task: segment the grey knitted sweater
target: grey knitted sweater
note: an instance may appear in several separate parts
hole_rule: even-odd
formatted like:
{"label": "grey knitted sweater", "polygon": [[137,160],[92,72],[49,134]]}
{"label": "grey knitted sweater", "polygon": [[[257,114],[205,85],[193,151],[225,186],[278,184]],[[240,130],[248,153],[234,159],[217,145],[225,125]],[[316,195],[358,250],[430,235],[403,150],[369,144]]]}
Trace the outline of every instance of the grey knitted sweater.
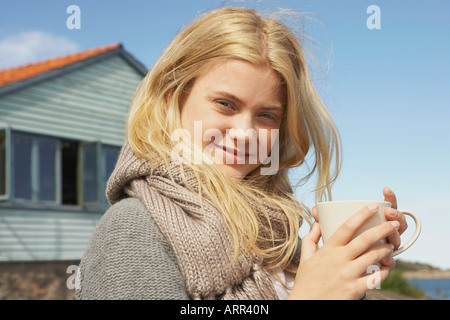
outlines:
{"label": "grey knitted sweater", "polygon": [[185,289],[185,285],[173,252],[170,246],[142,202],[135,198],[127,198],[116,203],[102,216],[91,239],[80,264],[80,285],[76,292],[76,299],[189,299]]}

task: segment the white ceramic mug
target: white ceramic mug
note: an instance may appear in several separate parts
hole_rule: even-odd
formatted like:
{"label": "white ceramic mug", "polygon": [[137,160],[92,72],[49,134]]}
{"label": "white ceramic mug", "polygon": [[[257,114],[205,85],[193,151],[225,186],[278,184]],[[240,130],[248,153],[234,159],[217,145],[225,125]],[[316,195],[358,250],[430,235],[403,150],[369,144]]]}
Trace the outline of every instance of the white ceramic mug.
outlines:
{"label": "white ceramic mug", "polygon": [[[391,203],[384,201],[337,201],[321,202],[316,204],[317,211],[324,244],[338,228],[349,218],[363,208],[372,205],[378,205],[378,212],[370,219],[357,231],[353,237],[354,238],[366,230],[383,222],[386,221],[385,214],[386,208],[391,208]],[[408,210],[397,210],[404,214],[412,217],[415,223],[415,231],[411,238],[401,247],[393,252],[391,256],[395,256],[403,252],[413,245],[419,236],[421,229],[421,224],[420,220],[416,214]],[[375,246],[386,242],[386,238],[372,245]]]}

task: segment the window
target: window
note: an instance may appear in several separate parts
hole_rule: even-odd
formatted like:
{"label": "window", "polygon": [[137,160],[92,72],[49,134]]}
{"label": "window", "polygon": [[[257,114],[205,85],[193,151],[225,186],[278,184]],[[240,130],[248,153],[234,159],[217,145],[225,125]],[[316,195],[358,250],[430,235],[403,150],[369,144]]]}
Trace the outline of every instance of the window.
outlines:
{"label": "window", "polygon": [[61,184],[62,204],[69,205],[78,205],[77,197],[78,187],[77,181],[78,171],[78,154],[79,142],[70,140],[61,140],[61,162],[62,180]]}
{"label": "window", "polygon": [[106,183],[115,166],[121,147],[100,144],[100,142],[84,142],[38,135],[5,129],[0,125],[0,200],[7,200],[15,202],[40,203],[56,205],[105,206],[107,202],[105,195]]}
{"label": "window", "polygon": [[56,157],[56,150],[57,146],[56,141],[52,139],[47,139],[41,138],[37,140],[38,150],[38,179],[39,183],[38,192],[38,199],[45,201],[56,201]]}
{"label": "window", "polygon": [[98,142],[94,142],[92,143],[82,143],[80,149],[81,157],[80,161],[81,165],[82,186],[83,190],[81,203],[85,205],[102,204],[107,204],[107,200],[105,195],[106,183],[114,168],[120,152],[120,147],[104,145]]}
{"label": "window", "polygon": [[14,132],[13,137],[13,198],[19,199],[48,202],[57,202],[57,158],[58,152],[57,144],[58,140],[53,138],[40,137],[27,134]]}
{"label": "window", "polygon": [[103,151],[104,160],[105,176],[105,184],[107,180],[108,180],[114,169],[119,156],[120,151],[119,147],[108,146],[104,146]]}
{"label": "window", "polygon": [[31,189],[32,181],[31,173],[32,153],[32,140],[31,136],[16,133],[14,134],[13,143],[14,150],[13,155],[13,164],[14,168],[13,173],[14,188],[13,190],[14,198],[25,199],[32,200],[32,187]]}
{"label": "window", "polygon": [[94,204],[99,203],[100,196],[99,183],[100,179],[99,178],[100,171],[99,170],[98,156],[100,147],[99,143],[83,143],[80,149],[82,170],[82,186],[83,190],[82,195],[82,204]]}
{"label": "window", "polygon": [[[115,167],[118,158],[120,153],[120,149],[119,147],[109,146],[103,146],[103,166],[104,170],[103,179],[103,190],[107,190],[106,189],[107,182]],[[106,205],[107,201],[105,193],[105,192],[103,192],[103,201]]]}
{"label": "window", "polygon": [[6,129],[0,129],[0,199],[7,197],[7,175],[6,177],[7,169],[7,156],[6,152],[7,148],[6,146],[7,142],[7,133]]}

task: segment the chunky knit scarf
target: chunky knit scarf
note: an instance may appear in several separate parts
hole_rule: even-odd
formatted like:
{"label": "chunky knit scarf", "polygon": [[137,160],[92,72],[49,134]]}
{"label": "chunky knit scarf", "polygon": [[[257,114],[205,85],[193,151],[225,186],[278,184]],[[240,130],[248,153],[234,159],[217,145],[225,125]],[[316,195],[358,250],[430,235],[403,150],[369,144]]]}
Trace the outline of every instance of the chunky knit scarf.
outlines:
{"label": "chunky knit scarf", "polygon": [[[263,259],[255,253],[245,252],[240,255],[237,261],[233,262],[233,242],[223,219],[218,211],[206,201],[203,201],[204,212],[202,210],[198,194],[192,192],[187,189],[182,179],[178,161],[170,160],[170,167],[174,180],[170,178],[168,169],[164,163],[152,167],[149,161],[137,157],[126,142],[123,147],[114,171],[107,184],[107,197],[111,204],[115,203],[126,197],[137,197],[144,203],[150,214],[173,249],[181,272],[184,278],[187,292],[192,299],[279,299],[271,282],[271,273],[263,267]],[[272,228],[281,228],[283,216],[276,208],[266,206],[272,221]],[[195,175],[184,166],[184,175],[189,186],[197,191],[197,181]]]}

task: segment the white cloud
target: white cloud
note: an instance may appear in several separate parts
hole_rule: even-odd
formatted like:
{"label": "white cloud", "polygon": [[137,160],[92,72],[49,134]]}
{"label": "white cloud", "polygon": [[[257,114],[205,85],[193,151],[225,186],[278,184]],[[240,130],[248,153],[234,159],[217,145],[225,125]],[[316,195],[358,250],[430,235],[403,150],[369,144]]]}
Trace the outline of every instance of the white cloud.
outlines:
{"label": "white cloud", "polygon": [[63,37],[56,37],[48,33],[44,33],[40,31],[32,31],[10,36],[0,40],[0,69],[10,68],[27,64],[75,52],[79,49],[77,44]]}

